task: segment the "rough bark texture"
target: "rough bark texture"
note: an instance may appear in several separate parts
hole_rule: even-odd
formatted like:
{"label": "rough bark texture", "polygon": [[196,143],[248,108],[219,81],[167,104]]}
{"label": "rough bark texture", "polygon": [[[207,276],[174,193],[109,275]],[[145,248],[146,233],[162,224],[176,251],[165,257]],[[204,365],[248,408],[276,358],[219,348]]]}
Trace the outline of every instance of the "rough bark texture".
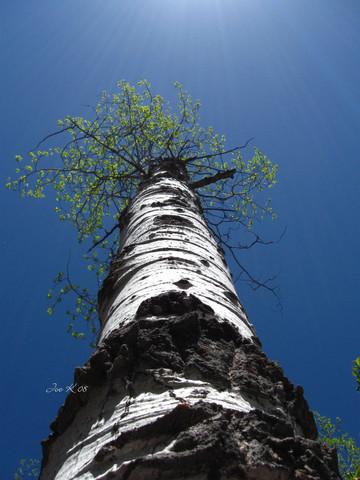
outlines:
{"label": "rough bark texture", "polygon": [[336,453],[316,442],[316,427],[301,388],[293,386],[284,375],[280,367],[267,359],[239,301],[223,257],[204,221],[196,196],[187,185],[187,175],[181,163],[165,161],[143,186],[123,217],[120,251],[99,294],[99,305],[102,328],[97,348],[86,365],[75,370],[75,383],[89,386],[88,392],[70,394],[51,427],[54,433],[43,444],[42,480],[98,479],[146,480],[217,480],[226,479],[291,480],[338,479]]}

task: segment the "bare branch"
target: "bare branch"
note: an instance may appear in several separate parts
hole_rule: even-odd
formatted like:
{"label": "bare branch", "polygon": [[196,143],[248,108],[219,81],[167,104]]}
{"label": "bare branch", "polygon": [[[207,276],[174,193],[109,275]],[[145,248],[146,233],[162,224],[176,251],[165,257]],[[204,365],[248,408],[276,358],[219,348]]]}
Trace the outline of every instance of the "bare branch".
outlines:
{"label": "bare branch", "polygon": [[85,302],[95,308],[97,307],[97,303],[89,298],[89,295],[87,296],[82,293],[78,288],[77,286],[73,284],[70,278],[69,267],[71,257],[70,252],[69,254],[66,266],[66,280],[69,287],[75,294]]}
{"label": "bare branch", "polygon": [[49,134],[45,137],[37,144],[33,150],[35,150],[37,149],[45,142],[50,138],[61,134],[62,133],[72,128],[70,127],[66,127],[56,132]]}
{"label": "bare branch", "polygon": [[216,182],[230,177],[232,178],[236,172],[236,169],[230,169],[232,170],[228,170],[221,172],[220,172],[210,177],[206,177],[199,180],[190,184],[190,188],[195,189],[201,188]]}
{"label": "bare branch", "polygon": [[247,140],[245,144],[231,149],[226,151],[220,151],[216,153],[199,156],[195,156],[185,159],[184,160],[185,163],[189,163],[190,161],[203,159],[207,159],[215,157],[221,155],[225,155],[246,148],[250,142],[255,138],[253,137],[252,137],[248,140]]}

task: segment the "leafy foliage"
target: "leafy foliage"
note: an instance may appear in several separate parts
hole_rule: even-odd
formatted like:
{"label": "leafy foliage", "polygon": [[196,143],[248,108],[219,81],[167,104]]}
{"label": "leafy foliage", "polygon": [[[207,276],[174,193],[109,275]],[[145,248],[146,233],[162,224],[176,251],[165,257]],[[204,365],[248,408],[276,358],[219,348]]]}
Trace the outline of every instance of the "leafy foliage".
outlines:
{"label": "leafy foliage", "polygon": [[[270,202],[261,195],[262,190],[275,185],[277,168],[257,147],[249,159],[245,160],[241,152],[248,144],[227,150],[225,137],[217,133],[211,128],[203,128],[199,122],[199,102],[192,100],[179,83],[175,84],[178,101],[175,109],[159,95],[153,95],[148,81],[140,81],[136,87],[121,80],[114,94],[103,93],[98,104],[92,113],[92,119],[68,116],[58,122],[58,130],[44,139],[28,156],[26,160],[17,154],[17,178],[7,182],[7,188],[19,191],[25,197],[41,199],[49,188],[55,191],[56,206],[55,210],[61,221],[68,221],[77,229],[79,242],[86,242],[88,250],[84,257],[88,269],[100,284],[117,249],[118,236],[113,234],[119,227],[120,216],[136,193],[141,182],[148,177],[151,166],[163,158],[177,158],[186,162],[191,184],[198,192],[209,224],[222,245],[230,250],[245,276],[255,289],[261,286],[267,287],[267,282],[256,281],[238,259],[236,252],[257,243],[266,243],[252,230],[254,223],[261,220],[267,215],[274,216]],[[95,332],[96,298],[89,290],[72,282],[67,266],[66,272],[60,272],[55,279],[54,288],[47,294],[51,304],[47,312],[51,315],[64,296],[70,293],[75,294],[75,307],[67,311],[70,321],[69,330],[74,337],[80,338],[83,334],[74,330],[75,322],[79,316],[89,322],[91,332]],[[253,236],[249,245],[234,245],[229,242],[231,225],[240,225]],[[41,148],[45,141],[49,145],[47,149]]]}
{"label": "leafy foliage", "polygon": [[357,384],[357,390],[360,391],[360,357],[358,357],[354,360],[353,364],[352,373],[356,380]]}
{"label": "leafy foliage", "polygon": [[337,417],[334,423],[329,417],[322,416],[317,413],[315,416],[319,434],[319,440],[332,447],[336,447],[338,456],[339,466],[340,473],[344,480],[360,480],[360,448],[356,443],[356,441],[347,434],[341,431],[341,419]]}
{"label": "leafy foliage", "polygon": [[39,477],[40,469],[40,460],[31,458],[26,459],[24,458],[19,461],[20,464],[15,473],[13,479],[16,480],[25,480],[37,478]]}

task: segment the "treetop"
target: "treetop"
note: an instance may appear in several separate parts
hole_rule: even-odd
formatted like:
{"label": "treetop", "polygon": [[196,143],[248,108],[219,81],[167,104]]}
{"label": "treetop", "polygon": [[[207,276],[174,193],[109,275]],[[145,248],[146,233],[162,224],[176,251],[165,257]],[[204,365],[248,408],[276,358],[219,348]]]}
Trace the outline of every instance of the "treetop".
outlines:
{"label": "treetop", "polygon": [[[120,216],[138,190],[140,183],[148,177],[154,164],[164,158],[178,159],[185,163],[191,188],[197,191],[210,227],[226,248],[242,248],[225,243],[226,232],[231,225],[239,225],[253,234],[253,243],[264,243],[252,229],[254,223],[268,215],[274,216],[270,202],[259,193],[276,183],[277,165],[273,164],[256,146],[251,157],[244,160],[242,153],[249,143],[227,149],[225,136],[215,132],[213,128],[201,126],[199,114],[200,102],[193,100],[178,81],[174,84],[177,94],[177,105],[173,105],[158,94],[153,94],[149,81],[141,80],[135,87],[124,81],[118,82],[114,93],[103,92],[97,105],[91,111],[90,117],[68,116],[58,122],[58,129],[46,137],[25,158],[16,154],[16,179],[8,179],[7,188],[19,191],[22,196],[38,199],[44,198],[47,190],[55,191],[55,210],[61,221],[69,221],[77,229],[79,242],[88,242],[89,251],[86,255],[88,271],[94,272],[99,282],[104,277],[109,263],[116,251],[118,238],[112,234],[119,228]],[[75,313],[70,313],[72,320],[81,315],[88,320],[93,317],[96,310],[96,301],[87,291],[72,283],[67,272],[62,272],[55,279],[56,286],[65,283],[48,312],[52,313],[55,305],[65,293],[74,292],[76,297]],[[244,273],[253,281],[250,274],[244,268]],[[49,292],[48,298],[53,301],[53,292]],[[256,282],[255,288],[264,282]]]}

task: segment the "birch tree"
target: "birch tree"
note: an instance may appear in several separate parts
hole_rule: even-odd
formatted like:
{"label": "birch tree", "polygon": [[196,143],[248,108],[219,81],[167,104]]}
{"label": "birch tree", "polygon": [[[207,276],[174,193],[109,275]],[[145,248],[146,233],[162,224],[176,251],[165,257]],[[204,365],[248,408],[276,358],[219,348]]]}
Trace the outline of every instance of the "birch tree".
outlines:
{"label": "birch tree", "polygon": [[[153,94],[148,83],[144,81],[134,87],[121,81],[115,94],[103,94],[91,119],[69,116],[59,122],[59,130],[45,139],[51,145],[45,150],[43,141],[26,161],[18,156],[18,178],[8,183],[9,188],[20,190],[25,197],[42,198],[48,188],[56,190],[56,213],[61,220],[71,222],[78,231],[79,241],[87,245],[87,269],[103,282],[96,298],[88,289],[73,282],[67,270],[58,274],[53,291],[49,292],[51,314],[64,296],[75,295],[74,309],[68,311],[73,336],[82,335],[75,326],[82,317],[95,329],[94,317],[99,315],[100,325],[95,351],[84,366],[75,370],[74,386],[51,426],[52,434],[43,444],[42,480],[83,479],[180,479],[338,479],[336,451],[316,441],[317,430],[301,387],[294,387],[278,365],[268,359],[239,299],[224,256],[226,248],[236,263],[241,275],[255,288],[271,288],[267,281],[254,278],[243,263],[243,250],[263,241],[255,228],[259,221],[274,212],[263,192],[275,184],[277,167],[257,148],[248,160],[242,155],[245,145],[227,148],[224,137],[199,124],[199,105],[177,84],[178,104],[175,110],[161,96]],[[241,243],[230,236],[234,226],[242,228]]]}

